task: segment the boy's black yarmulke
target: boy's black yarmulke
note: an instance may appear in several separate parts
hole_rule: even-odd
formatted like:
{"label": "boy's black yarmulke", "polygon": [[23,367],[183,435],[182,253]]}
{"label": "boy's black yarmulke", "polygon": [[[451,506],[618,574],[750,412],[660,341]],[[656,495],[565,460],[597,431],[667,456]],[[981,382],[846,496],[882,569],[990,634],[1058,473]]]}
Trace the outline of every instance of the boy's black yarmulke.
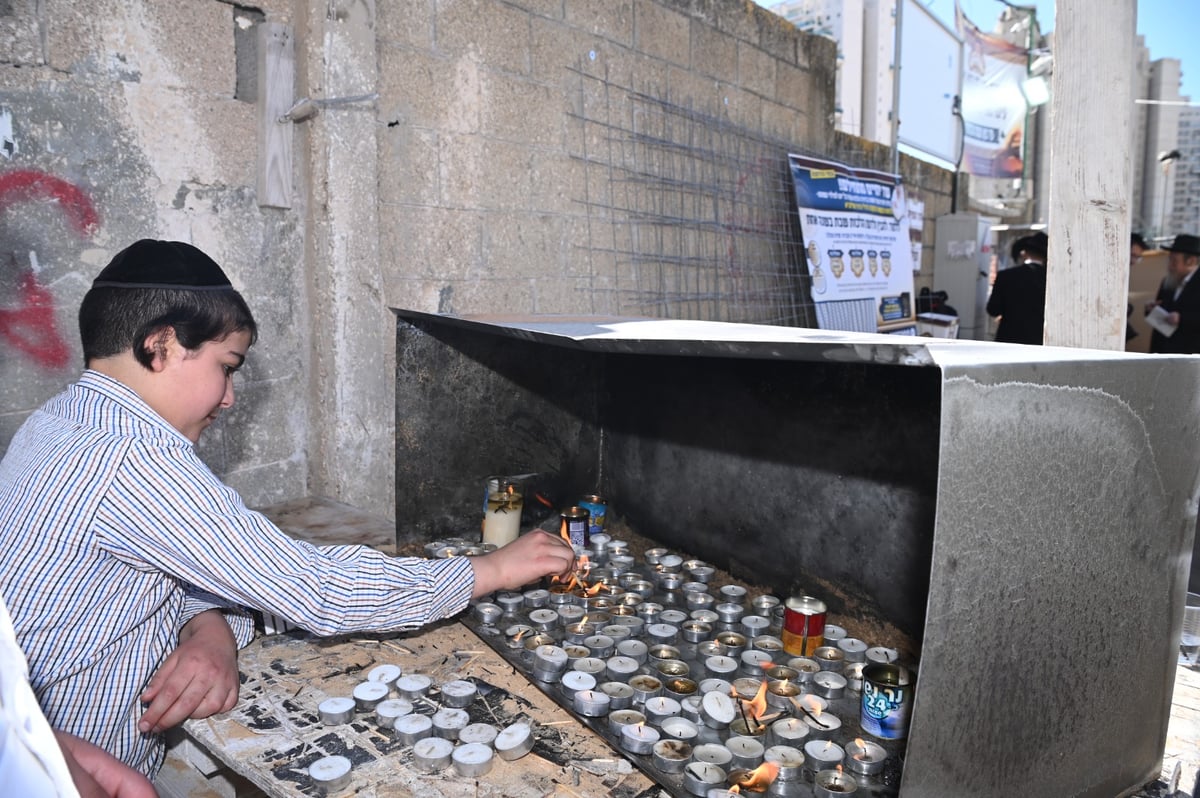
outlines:
{"label": "boy's black yarmulke", "polygon": [[231,283],[218,264],[198,248],[184,242],[141,239],[118,253],[94,280],[93,287],[167,289],[186,290],[215,290],[232,288]]}

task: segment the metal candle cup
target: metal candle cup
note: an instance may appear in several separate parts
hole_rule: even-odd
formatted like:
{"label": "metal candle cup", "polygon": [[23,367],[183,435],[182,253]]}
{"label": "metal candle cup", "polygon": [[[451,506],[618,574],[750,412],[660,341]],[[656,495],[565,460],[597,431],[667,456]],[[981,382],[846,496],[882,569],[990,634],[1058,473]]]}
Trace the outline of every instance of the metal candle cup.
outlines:
{"label": "metal candle cup", "polygon": [[745,608],[740,604],[728,602],[716,604],[712,609],[717,613],[720,620],[725,623],[739,623],[745,613]]}
{"label": "metal candle cup", "polygon": [[645,633],[647,640],[653,645],[675,645],[679,639],[679,630],[676,626],[665,623],[648,623],[645,629]]}
{"label": "metal candle cup", "polygon": [[432,733],[432,720],[427,716],[416,714],[409,714],[397,718],[394,724],[394,731],[398,739],[406,745],[411,746],[420,740],[429,737]]}
{"label": "metal candle cup", "polygon": [[876,646],[867,649],[865,653],[866,661],[879,664],[890,664],[895,662],[899,658],[898,650],[880,646]]}
{"label": "metal candle cup", "polygon": [[699,691],[691,695],[688,695],[680,699],[681,707],[681,716],[695,724],[701,724],[701,709],[703,697],[703,693]]}
{"label": "metal candle cup", "polygon": [[695,739],[699,734],[699,730],[695,722],[681,716],[672,716],[664,719],[660,725],[664,737],[689,742]]}
{"label": "metal candle cup", "polygon": [[717,743],[707,743],[693,746],[693,761],[716,765],[722,768],[728,768],[732,761],[732,754],[725,746]]}
{"label": "metal candle cup", "polygon": [[647,601],[643,601],[635,606],[635,614],[639,617],[648,625],[657,623],[659,616],[665,609],[663,605],[655,602]]}
{"label": "metal candle cup", "polygon": [[761,679],[765,674],[765,667],[772,663],[770,656],[764,652],[753,650],[742,651],[740,659],[740,671],[744,676],[757,678]]}
{"label": "metal candle cup", "polygon": [[706,584],[710,583],[715,573],[715,568],[706,564],[700,564],[689,567],[685,562],[684,570],[688,577],[693,581]]}
{"label": "metal candle cup", "polygon": [[664,684],[664,695],[681,702],[686,698],[697,694],[699,689],[697,682],[689,678],[682,676],[665,678],[662,680]]}
{"label": "metal candle cup", "polygon": [[880,772],[883,768],[887,755],[883,747],[873,742],[860,739],[857,739],[845,745],[844,767],[855,772],[865,774],[874,774]]}
{"label": "metal candle cup", "polygon": [[797,657],[788,660],[787,666],[797,671],[797,681],[803,684],[810,682],[813,676],[820,671],[820,666],[815,660],[805,657]]}
{"label": "metal candle cup", "polygon": [[758,738],[742,736],[730,736],[724,744],[730,750],[732,757],[731,763],[732,767],[752,770],[762,764],[765,748]]}
{"label": "metal candle cup", "polygon": [[634,700],[634,690],[624,681],[608,681],[600,684],[598,689],[607,694],[610,699],[610,711],[626,709],[632,707]]}
{"label": "metal candle cup", "polygon": [[725,655],[736,658],[739,658],[741,654],[746,648],[747,640],[744,635],[736,632],[725,631],[718,634],[716,640],[726,648]]}
{"label": "metal candle cup", "polygon": [[594,690],[580,690],[574,694],[572,704],[573,710],[579,715],[586,717],[602,717],[607,716],[610,710],[610,698],[606,692]]}
{"label": "metal candle cup", "polygon": [[844,756],[844,750],[836,743],[826,740],[810,740],[804,744],[804,751],[806,759],[806,767],[811,771],[816,772],[833,768],[842,763]]}
{"label": "metal candle cup", "polygon": [[414,769],[422,773],[429,774],[435,773],[449,767],[454,749],[454,745],[449,739],[436,737],[427,737],[416,742],[412,749]]}
{"label": "metal candle cup", "polygon": [[847,631],[839,625],[827,623],[825,629],[823,636],[825,645],[836,647],[839,641],[847,637]]}
{"label": "metal candle cup", "polygon": [[618,643],[616,649],[617,655],[626,656],[636,661],[640,664],[644,664],[648,661],[649,651],[648,646],[640,640],[630,639]]}
{"label": "metal candle cup", "polygon": [[792,710],[791,698],[798,697],[801,693],[801,689],[798,684],[793,681],[785,679],[768,681],[768,688],[766,696],[767,704],[774,708],[788,711]]}
{"label": "metal candle cup", "polygon": [[609,730],[616,735],[620,739],[622,729],[626,726],[645,724],[646,718],[642,712],[631,709],[618,710],[611,711],[608,717],[608,722]]}
{"label": "metal candle cup", "polygon": [[689,615],[681,610],[672,608],[670,609],[664,609],[660,614],[658,620],[659,623],[669,624],[678,627],[689,619]]}
{"label": "metal candle cup", "polygon": [[322,723],[328,726],[346,724],[352,719],[356,704],[355,699],[348,697],[334,697],[323,700],[318,706],[318,712]]}
{"label": "metal candle cup", "polygon": [[374,710],[380,702],[388,696],[390,689],[388,685],[381,682],[367,680],[355,686],[353,693],[356,709],[360,712],[369,712]]}
{"label": "metal candle cup", "polygon": [[840,673],[844,666],[845,660],[845,654],[839,649],[832,646],[822,646],[815,650],[812,658],[818,663],[820,670]]}
{"label": "metal candle cup", "polygon": [[734,699],[725,693],[715,692],[704,693],[701,706],[701,721],[710,728],[720,730],[728,728],[737,716],[737,707]]}
{"label": "metal candle cup", "polygon": [[615,641],[611,637],[601,634],[594,634],[584,639],[583,643],[591,652],[592,657],[606,658],[613,655],[615,647]]}
{"label": "metal candle cup", "polygon": [[528,616],[531,625],[536,630],[540,632],[551,632],[557,630],[560,624],[560,616],[555,610],[547,608],[539,608],[531,611]]}
{"label": "metal candle cup", "polygon": [[590,674],[572,670],[567,672],[561,677],[560,684],[560,689],[564,697],[571,701],[577,692],[585,690],[595,690],[597,683],[595,677]]}
{"label": "metal candle cup", "polygon": [[813,688],[816,694],[830,700],[843,698],[848,681],[842,674],[829,671],[822,671],[813,676]]}
{"label": "metal candle cup", "polygon": [[718,592],[720,599],[725,602],[735,603],[744,606],[745,601],[747,594],[747,589],[739,585],[728,584],[721,587]]}
{"label": "metal candle cup", "polygon": [[396,691],[400,697],[413,701],[424,696],[432,685],[432,678],[423,674],[409,674],[400,677],[395,684]]}
{"label": "metal candle cup", "polygon": [[497,623],[503,615],[503,609],[497,604],[490,602],[478,602],[474,608],[474,615],[482,624],[489,625],[493,625]]}
{"label": "metal candle cup", "polygon": [[786,782],[801,780],[805,758],[802,752],[798,748],[787,745],[773,745],[764,750],[763,762],[774,764],[777,768],[776,780]]}
{"label": "metal candle cup", "polygon": [[677,700],[664,695],[660,695],[648,699],[645,703],[643,710],[649,724],[659,726],[666,718],[678,716],[681,711],[681,706]]}
{"label": "metal candle cup", "polygon": [[621,655],[617,655],[609,658],[606,663],[606,675],[609,680],[627,683],[638,671],[640,664],[634,659],[630,657]]}
{"label": "metal candle cup", "polygon": [[492,768],[494,760],[493,750],[490,746],[482,743],[474,742],[457,746],[452,753],[452,762],[455,772],[461,777],[477,779],[487,774]]}
{"label": "metal candle cup", "polygon": [[814,780],[814,798],[838,798],[855,793],[857,789],[857,783],[852,776],[837,770],[828,770],[817,773]]}
{"label": "metal candle cup", "polygon": [[433,732],[434,736],[453,741],[457,741],[459,732],[471,722],[468,713],[462,709],[444,707],[436,712],[432,717]]}
{"label": "metal candle cup", "polygon": [[505,615],[512,615],[522,608],[524,602],[524,598],[523,594],[514,592],[503,592],[496,595],[495,599],[495,603],[500,606]]}
{"label": "metal candle cup", "polygon": [[866,659],[867,644],[860,639],[847,637],[837,642],[837,647],[843,652],[846,663],[857,662],[864,662]]}
{"label": "metal candle cup", "polygon": [[532,675],[537,681],[546,682],[556,682],[567,668],[568,658],[567,652],[561,647],[554,645],[544,645],[535,649],[532,666]]}
{"label": "metal candle cup", "polygon": [[352,764],[347,757],[335,755],[321,758],[315,761],[308,767],[308,774],[312,783],[321,793],[326,794],[334,793],[341,790],[350,783]]}
{"label": "metal candle cup", "polygon": [[645,724],[625,725],[620,732],[620,742],[621,748],[631,753],[643,755],[652,753],[654,744],[658,742],[660,738],[659,731]]}
{"label": "metal candle cup", "polygon": [[696,653],[697,657],[703,659],[714,656],[728,656],[728,648],[718,640],[714,639],[698,643]]}
{"label": "metal candle cup", "polygon": [[523,593],[523,606],[530,610],[547,607],[550,599],[550,592],[545,589],[538,588],[528,590]]}
{"label": "metal candle cup", "polygon": [[654,676],[646,674],[640,674],[630,679],[629,684],[634,691],[634,702],[640,704],[644,704],[649,699],[661,694],[663,686],[661,680]]}
{"label": "metal candle cup", "polygon": [[747,715],[743,717],[736,717],[733,722],[729,724],[729,731],[731,735],[736,736],[756,738],[764,738],[768,727],[764,724]]}
{"label": "metal candle cup", "polygon": [[662,558],[668,554],[667,548],[655,547],[646,550],[643,556],[646,563],[652,566],[659,564]]}
{"label": "metal candle cup", "polygon": [[481,743],[492,746],[499,733],[499,729],[492,725],[487,723],[470,723],[459,732],[459,744]]}
{"label": "metal candle cup", "polygon": [[780,605],[780,599],[774,595],[764,594],[755,597],[751,602],[751,607],[755,613],[769,618],[776,607]]}
{"label": "metal candle cup", "polygon": [[607,668],[607,664],[604,659],[596,657],[589,656],[581,658],[574,662],[572,669],[578,671],[591,675],[597,679],[604,678]]}
{"label": "metal candle cup", "polygon": [[533,627],[526,624],[513,624],[505,629],[505,639],[509,648],[516,649],[524,648],[524,638],[535,633]]}
{"label": "metal candle cup", "polygon": [[607,636],[614,640],[614,644],[632,636],[632,630],[628,626],[614,623],[610,623],[599,630],[599,634]]}
{"label": "metal candle cup", "polygon": [[690,666],[682,660],[678,659],[672,659],[668,660],[662,660],[654,663],[656,674],[662,681],[671,678],[688,677],[690,674]]}
{"label": "metal candle cup", "polygon": [[376,717],[380,728],[394,728],[397,720],[403,716],[411,714],[414,706],[408,700],[396,698],[383,700],[375,708]]}
{"label": "metal candle cup", "polygon": [[751,639],[762,635],[766,633],[770,626],[770,620],[764,616],[754,615],[743,615],[741,621],[742,633]]}
{"label": "metal candle cup", "polygon": [[648,662],[655,665],[661,662],[669,660],[679,660],[681,656],[679,649],[671,645],[665,644],[653,644],[649,646],[648,658]]}
{"label": "metal candle cup", "polygon": [[529,753],[532,749],[534,739],[529,724],[522,722],[511,724],[500,732],[492,744],[498,756],[506,761],[516,760]]}
{"label": "metal candle cup", "polygon": [[441,701],[444,706],[455,708],[464,708],[470,705],[477,695],[477,689],[475,684],[466,680],[453,680],[442,684],[441,689]]}
{"label": "metal candle cup", "polygon": [[771,654],[773,661],[780,662],[787,659],[781,639],[772,635],[764,635],[755,636],[751,640],[751,648]]}
{"label": "metal candle cup", "polygon": [[774,746],[783,746],[800,747],[809,736],[809,727],[799,718],[793,717],[779,718],[771,724],[768,730],[767,737],[768,744]]}
{"label": "metal candle cup", "polygon": [[597,625],[587,622],[579,622],[566,626],[564,638],[567,642],[578,644],[583,644],[586,638],[596,633]]}
{"label": "metal candle cup", "polygon": [[704,660],[705,672],[710,676],[728,680],[736,677],[738,666],[737,661],[731,657],[725,656],[711,656]]}
{"label": "metal candle cup", "polygon": [[[684,767],[683,774],[684,786],[688,793],[699,798],[706,798],[710,789],[722,787],[726,781],[726,771],[721,767],[712,763],[694,761]],[[695,746],[692,753],[695,759]]]}
{"label": "metal candle cup", "polygon": [[673,774],[682,772],[684,768],[691,760],[692,750],[691,744],[681,739],[661,739],[652,746],[652,765],[660,772]]}
{"label": "metal candle cup", "polygon": [[525,665],[531,667],[533,663],[536,650],[540,647],[546,645],[554,645],[557,641],[554,636],[544,632],[540,632],[526,637],[523,642],[522,661]]}
{"label": "metal candle cup", "polygon": [[809,727],[809,736],[811,740],[833,740],[840,732],[842,724],[839,718],[826,711],[819,714],[815,713],[804,715],[803,720]]}
{"label": "metal candle cup", "polygon": [[680,629],[684,640],[691,643],[699,643],[710,639],[712,635],[712,625],[695,620],[691,620],[683,623]]}

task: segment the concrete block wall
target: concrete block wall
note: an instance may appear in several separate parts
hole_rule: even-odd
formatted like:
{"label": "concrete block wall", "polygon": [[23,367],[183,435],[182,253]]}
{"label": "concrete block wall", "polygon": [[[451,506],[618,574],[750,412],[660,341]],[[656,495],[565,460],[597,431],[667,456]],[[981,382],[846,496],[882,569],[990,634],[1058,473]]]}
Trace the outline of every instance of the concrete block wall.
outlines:
{"label": "concrete block wall", "polygon": [[[395,307],[451,313],[612,313],[625,310],[618,289],[638,268],[613,252],[637,252],[639,231],[613,221],[620,185],[611,179],[616,137],[605,130],[605,113],[632,115],[630,97],[650,109],[657,101],[809,152],[842,155],[832,127],[835,44],[804,34],[748,0],[313,0],[12,0],[0,4],[0,181],[25,171],[55,179],[55,196],[0,195],[0,271],[14,288],[7,304],[0,304],[0,448],[31,409],[74,377],[80,366],[73,314],[92,277],[116,251],[140,236],[180,238],[200,245],[221,262],[256,312],[262,332],[238,388],[239,403],[200,445],[204,458],[255,507],[310,494],[327,496],[388,518],[395,512],[395,438],[420,434],[395,407]],[[262,20],[290,25],[296,56],[295,95],[320,101],[319,114],[293,126],[293,206],[287,209],[259,208],[256,195],[256,104],[246,91],[247,26]],[[660,247],[709,251],[713,232],[658,230]],[[949,209],[941,176],[921,177],[930,218]],[[645,137],[676,133],[668,116],[633,118]],[[37,302],[36,289],[48,292],[50,310],[38,306],[23,328],[11,313]],[[688,313],[727,319],[728,308],[697,303]],[[699,290],[728,296],[729,281],[716,276]],[[22,277],[35,277],[22,295]]]}

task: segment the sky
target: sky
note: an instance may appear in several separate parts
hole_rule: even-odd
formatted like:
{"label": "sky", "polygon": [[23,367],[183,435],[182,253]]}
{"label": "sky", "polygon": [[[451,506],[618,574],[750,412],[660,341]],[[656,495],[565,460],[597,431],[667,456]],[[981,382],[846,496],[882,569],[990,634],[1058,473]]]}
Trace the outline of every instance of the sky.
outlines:
{"label": "sky", "polygon": [[[1189,56],[1195,49],[1200,32],[1200,0],[1140,0],[1137,4],[1137,31],[1143,36],[1152,60],[1169,57],[1179,59],[1182,65],[1182,93],[1194,102],[1200,102],[1200,53]],[[1004,6],[1003,0],[959,0],[967,17],[984,31],[990,31]],[[1014,0],[1013,5],[1036,6],[1038,23],[1044,34],[1054,30],[1054,0]],[[941,20],[953,28],[954,22],[954,0],[917,0]]]}

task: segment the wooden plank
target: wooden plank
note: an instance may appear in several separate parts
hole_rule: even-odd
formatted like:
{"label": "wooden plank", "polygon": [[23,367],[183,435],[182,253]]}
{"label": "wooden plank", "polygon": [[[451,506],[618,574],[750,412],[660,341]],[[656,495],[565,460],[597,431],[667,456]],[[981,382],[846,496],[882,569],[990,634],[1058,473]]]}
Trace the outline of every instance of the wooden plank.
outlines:
{"label": "wooden plank", "polygon": [[293,124],[290,120],[280,121],[294,103],[294,42],[290,26],[279,23],[264,22],[257,25],[258,129],[258,156],[257,187],[258,205],[265,207],[290,208],[292,192],[292,158]]}
{"label": "wooden plank", "polygon": [[[353,761],[352,782],[337,795],[366,792],[378,798],[471,798],[482,797],[541,798],[548,795],[577,796],[617,795],[636,796],[656,786],[599,737],[537,689],[466,627],[458,623],[445,623],[408,635],[323,639],[293,634],[261,637],[239,653],[239,666],[243,678],[238,705],[229,714],[185,723],[185,731],[216,758],[273,798],[297,798],[314,794],[306,768],[318,758],[336,753]],[[494,688],[486,695],[480,695],[468,710],[473,721],[503,727],[519,720],[532,720],[536,742],[532,753],[510,763],[497,758],[492,771],[480,780],[458,777],[452,769],[430,777],[412,768],[412,751],[388,730],[379,728],[372,714],[359,714],[347,725],[323,726],[316,707],[328,696],[349,696],[373,666],[386,663],[400,664],[405,673],[425,673],[437,684],[469,676]],[[417,712],[430,715],[437,705],[418,702]]]}
{"label": "wooden plank", "polygon": [[1132,70],[1136,13],[1136,0],[1060,0],[1056,5],[1049,194],[1049,252],[1047,274],[1045,344],[1123,351],[1128,277],[1131,170],[1129,153],[1133,103]]}

